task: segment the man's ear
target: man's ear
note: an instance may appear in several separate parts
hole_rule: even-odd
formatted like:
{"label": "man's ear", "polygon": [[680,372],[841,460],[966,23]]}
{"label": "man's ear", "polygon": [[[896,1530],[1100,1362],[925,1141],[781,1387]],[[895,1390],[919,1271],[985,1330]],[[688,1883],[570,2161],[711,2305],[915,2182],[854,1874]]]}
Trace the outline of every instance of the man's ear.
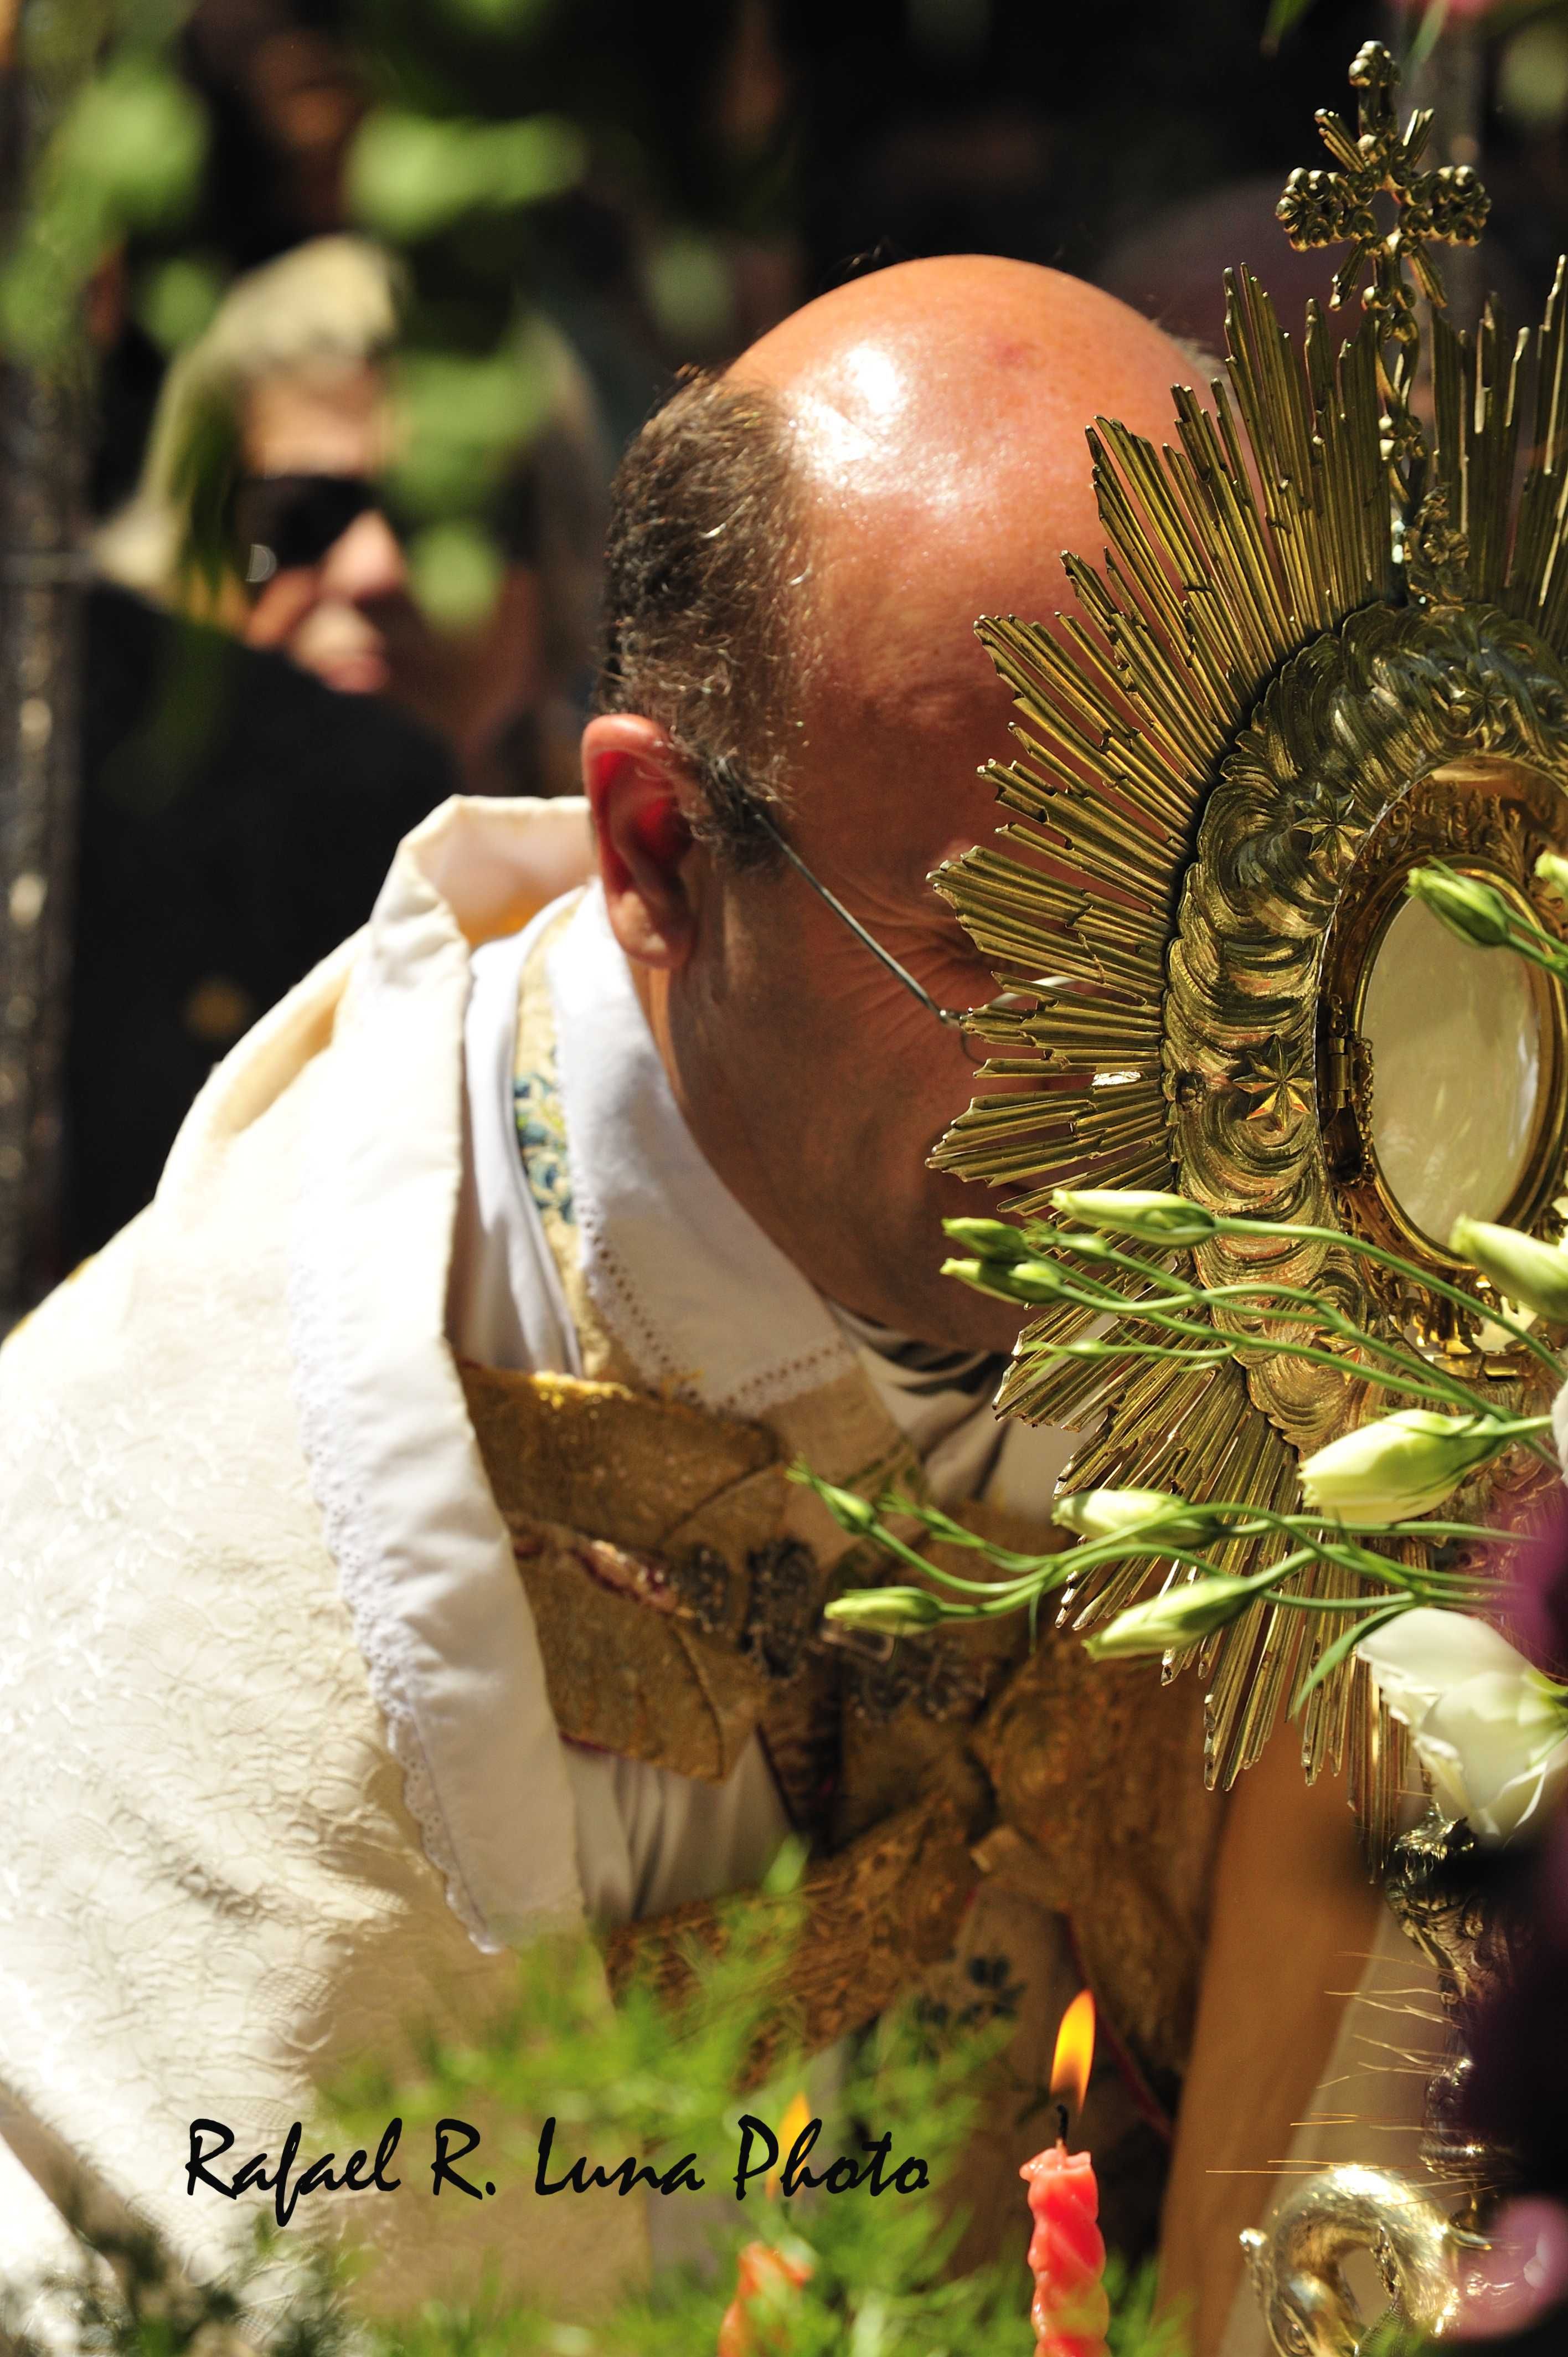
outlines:
{"label": "man's ear", "polygon": [[695,913],[682,868],[693,840],[682,802],[691,791],[689,773],[660,726],[640,716],[614,714],[596,716],[587,726],[582,743],[583,778],[596,831],[599,863],[611,927],[622,950],[633,962],[670,970],[683,964],[694,942]]}

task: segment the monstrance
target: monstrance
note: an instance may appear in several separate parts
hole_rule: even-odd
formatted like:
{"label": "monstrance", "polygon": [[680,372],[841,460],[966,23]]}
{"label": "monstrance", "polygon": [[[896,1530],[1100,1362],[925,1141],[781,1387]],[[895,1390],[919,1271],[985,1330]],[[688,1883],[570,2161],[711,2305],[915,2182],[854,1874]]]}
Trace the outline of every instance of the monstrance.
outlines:
{"label": "monstrance", "polygon": [[[1568,849],[1568,318],[1562,265],[1540,328],[1509,341],[1490,306],[1474,335],[1449,326],[1432,246],[1478,240],[1488,199],[1469,167],[1420,168],[1431,116],[1397,126],[1393,59],[1369,42],[1352,63],[1359,125],[1316,117],[1337,169],[1293,173],[1278,210],[1293,244],[1348,247],[1331,305],[1365,279],[1359,329],[1340,346],[1315,308],[1298,350],[1250,271],[1228,280],[1227,361],[1209,406],[1177,386],[1175,443],[1162,450],[1106,419],[1090,436],[1106,559],[1064,559],[1082,612],[1053,629],[990,618],[978,630],[1017,705],[1016,757],[989,770],[1008,822],[936,878],[1012,999],[971,1018],[993,1052],[977,1099],[938,1149],[941,1166],[1013,1189],[1006,1209],[1037,1217],[1058,1186],[1176,1189],[1218,1211],[1367,1235],[1441,1278],[1459,1272],[1444,1241],[1456,1211],[1555,1236],[1568,1167],[1568,1016],[1560,985],[1459,942],[1402,890],[1409,871],[1436,856],[1560,932],[1568,920],[1533,879],[1539,852]],[[1241,1351],[1222,1368],[1126,1367],[1059,1355],[1090,1314],[1063,1303],[1027,1329],[999,1401],[1010,1412],[1086,1433],[1062,1487],[1132,1486],[1294,1509],[1300,1456],[1379,1412],[1352,1352],[1339,1371]],[[1258,1271],[1328,1294],[1369,1330],[1397,1332],[1510,1413],[1543,1405],[1535,1362],[1412,1281],[1389,1279],[1331,1243],[1217,1238],[1195,1248],[1201,1280],[1219,1285]],[[1339,1617],[1263,1607],[1189,1655],[1209,1678],[1208,1774],[1224,1784],[1255,1759],[1300,1674],[1340,1631]],[[1396,1738],[1357,1663],[1314,1691],[1302,1717],[1308,1769],[1348,1760],[1352,1794],[1376,1841],[1387,1832],[1401,1775]],[[1151,1577],[1138,1562],[1072,1595],[1079,1627],[1118,1611]],[[1541,1469],[1511,1475],[1521,1513]],[[1327,1596],[1334,1572],[1302,1576]]]}

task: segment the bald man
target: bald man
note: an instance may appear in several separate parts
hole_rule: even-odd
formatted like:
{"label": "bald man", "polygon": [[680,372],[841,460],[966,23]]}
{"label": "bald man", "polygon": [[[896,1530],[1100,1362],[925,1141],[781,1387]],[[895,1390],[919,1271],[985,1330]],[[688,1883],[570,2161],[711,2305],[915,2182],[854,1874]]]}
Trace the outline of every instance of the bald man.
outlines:
{"label": "bald man", "polygon": [[[906,265],[843,287],[781,325],[721,379],[683,384],[628,454],[611,528],[607,658],[577,805],[451,804],[404,844],[371,922],[231,1053],[190,1115],[153,1207],[11,1339],[0,1359],[0,1552],[15,1811],[0,1863],[0,2097],[12,2262],[48,2243],[47,2197],[108,2222],[146,2219],[192,2274],[216,2266],[235,2211],[193,2158],[192,2121],[223,2124],[236,2158],[278,2150],[334,2068],[436,2012],[467,2022],[507,1992],[506,1947],[546,1920],[612,1925],[611,1976],[661,1963],[724,1894],[752,1889],[791,1825],[810,1839],[811,1931],[798,1991],[814,2043],[826,2046],[915,1986],[960,2011],[984,1989],[1018,2022],[966,2183],[973,2251],[1018,2245],[1017,2162],[1043,2139],[1050,2035],[1086,1974],[1113,2031],[1083,2117],[1119,2239],[1152,2244],[1184,2070],[1202,2094],[1201,2137],[1183,2119],[1167,2216],[1167,2279],[1215,2350],[1236,2279],[1235,2230],[1253,2217],[1334,2038],[1343,1953],[1368,1944],[1342,1811],[1266,1766],[1229,1813],[1200,1788],[1197,1692],[1090,1670],[1070,1641],[1023,1654],[1021,1631],[870,1657],[832,1643],[822,1603],[867,1567],[785,1468],[796,1458],[868,1495],[901,1479],[979,1524],[1049,1544],[1049,1502],[1071,1437],[996,1423],[989,1406],[1016,1315],[940,1277],[942,1217],[988,1207],[926,1158],[972,1089],[965,1041],[934,1012],[982,1002],[993,984],[927,877],[993,824],[977,764],[1002,746],[1006,704],[972,633],[980,612],[1048,615],[1062,599],[1058,550],[1099,544],[1082,429],[1098,411],[1162,436],[1181,357],[1155,329],[1094,289],[1032,266],[973,257]],[[505,2174],[490,2197],[359,2205],[384,2255],[367,2295],[381,2304],[476,2287],[483,2254],[567,2306],[607,2277],[593,2203],[541,2203]],[[1304,1928],[1282,1895],[1306,1876],[1317,1900]]]}

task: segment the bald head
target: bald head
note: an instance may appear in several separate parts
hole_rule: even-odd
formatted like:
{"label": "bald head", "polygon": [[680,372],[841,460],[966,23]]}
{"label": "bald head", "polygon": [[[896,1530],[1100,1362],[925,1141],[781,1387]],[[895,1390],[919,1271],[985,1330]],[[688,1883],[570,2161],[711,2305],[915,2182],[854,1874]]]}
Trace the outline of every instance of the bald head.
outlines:
{"label": "bald head", "polygon": [[[996,610],[1043,619],[1066,602],[1060,550],[1100,550],[1083,429],[1101,410],[1163,439],[1181,355],[1155,329],[1111,298],[1057,273],[969,257],[909,264],[845,285],[782,323],[718,380],[689,382],[639,436],[622,469],[607,565],[611,627],[606,705],[583,739],[609,920],[634,971],[676,1099],[701,1149],[736,1198],[818,1290],[906,1335],[965,1348],[1008,1348],[1020,1311],[941,1278],[943,1218],[984,1207],[969,1184],[930,1166],[932,1146],[970,1100],[974,1073],[961,1038],[932,1011],[972,1007],[993,995],[994,978],[929,877],[994,827],[995,800],[980,765],[1007,748],[1008,702],[973,634],[977,617]],[[821,899],[779,855],[775,828],[839,909]]]}
{"label": "bald head", "polygon": [[782,400],[791,421],[793,459],[824,503],[863,505],[929,520],[920,537],[930,546],[964,539],[966,523],[993,538],[993,564],[1004,568],[1010,553],[1002,543],[1022,528],[1033,544],[1094,553],[1100,539],[1084,431],[1098,414],[1111,415],[1155,440],[1167,437],[1172,423],[1171,384],[1191,371],[1172,341],[1127,306],[1081,281],[1037,265],[986,255],[918,260],[848,283],[793,314],[746,352],[728,372],[733,382],[768,387]]}
{"label": "bald head", "polygon": [[748,794],[772,800],[789,785],[794,753],[833,716],[832,725],[951,726],[992,678],[972,628],[985,611],[1044,619],[1070,599],[1059,562],[1064,548],[1098,559],[1101,543],[1084,429],[1105,414],[1159,441],[1170,435],[1173,382],[1192,372],[1177,347],[1136,313],[1101,291],[1055,271],[991,256],[914,261],[854,281],[806,306],[760,339],[719,381],[689,382],[643,431],[622,469],[609,553],[609,655],[602,704],[660,718],[691,764],[731,849],[742,849]]}
{"label": "bald head", "polygon": [[1084,431],[1098,414],[1114,417],[1157,442],[1170,437],[1173,381],[1192,371],[1166,336],[1111,296],[1054,270],[996,257],[960,255],[910,263],[846,284],[786,319],[734,364],[731,382],[769,391],[789,420],[789,460],[806,544],[811,632],[818,654],[807,734],[832,710],[833,726],[950,727],[978,693],[997,693],[972,629],[981,613],[1005,612],[1041,621],[1072,599],[1059,563],[1064,549],[1099,560],[1102,542]]}

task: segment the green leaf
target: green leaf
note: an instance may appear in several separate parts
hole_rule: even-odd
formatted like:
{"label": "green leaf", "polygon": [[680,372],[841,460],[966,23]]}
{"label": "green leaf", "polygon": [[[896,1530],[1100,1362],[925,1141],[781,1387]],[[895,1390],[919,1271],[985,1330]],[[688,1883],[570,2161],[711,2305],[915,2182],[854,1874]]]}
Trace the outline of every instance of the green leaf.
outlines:
{"label": "green leaf", "polygon": [[444,0],[448,15],[482,33],[504,34],[513,40],[526,40],[541,32],[558,8],[558,0]]}
{"label": "green leaf", "polygon": [[223,296],[223,276],[214,265],[196,256],[182,256],[167,261],[149,274],[139,289],[135,306],[136,317],[154,341],[170,355],[196,340],[210,322]]}
{"label": "green leaf", "polygon": [[404,352],[394,363],[396,396],[403,435],[403,447],[391,472],[398,495],[415,513],[433,521],[482,509],[543,421],[551,393],[544,358],[525,329],[489,355],[478,357],[429,350]]}
{"label": "green leaf", "polygon": [[734,308],[734,285],[726,257],[717,241],[692,231],[668,236],[654,250],[646,264],[645,282],[650,301],[663,333],[675,346],[705,350],[722,341],[730,330]]}
{"label": "green leaf", "polygon": [[1428,0],[1428,4],[1404,63],[1406,76],[1414,74],[1425,64],[1434,50],[1446,21],[1449,10],[1449,0]]}
{"label": "green leaf", "polygon": [[450,521],[426,526],[408,544],[407,559],[413,595],[427,616],[440,628],[453,632],[479,626],[491,613],[504,576],[504,560],[492,536],[472,522]]}
{"label": "green leaf", "polygon": [[93,199],[117,225],[154,228],[179,216],[193,196],[207,146],[205,109],[192,92],[170,70],[144,57],[121,57],[86,85],[61,124],[46,159],[46,175],[79,203]]}

